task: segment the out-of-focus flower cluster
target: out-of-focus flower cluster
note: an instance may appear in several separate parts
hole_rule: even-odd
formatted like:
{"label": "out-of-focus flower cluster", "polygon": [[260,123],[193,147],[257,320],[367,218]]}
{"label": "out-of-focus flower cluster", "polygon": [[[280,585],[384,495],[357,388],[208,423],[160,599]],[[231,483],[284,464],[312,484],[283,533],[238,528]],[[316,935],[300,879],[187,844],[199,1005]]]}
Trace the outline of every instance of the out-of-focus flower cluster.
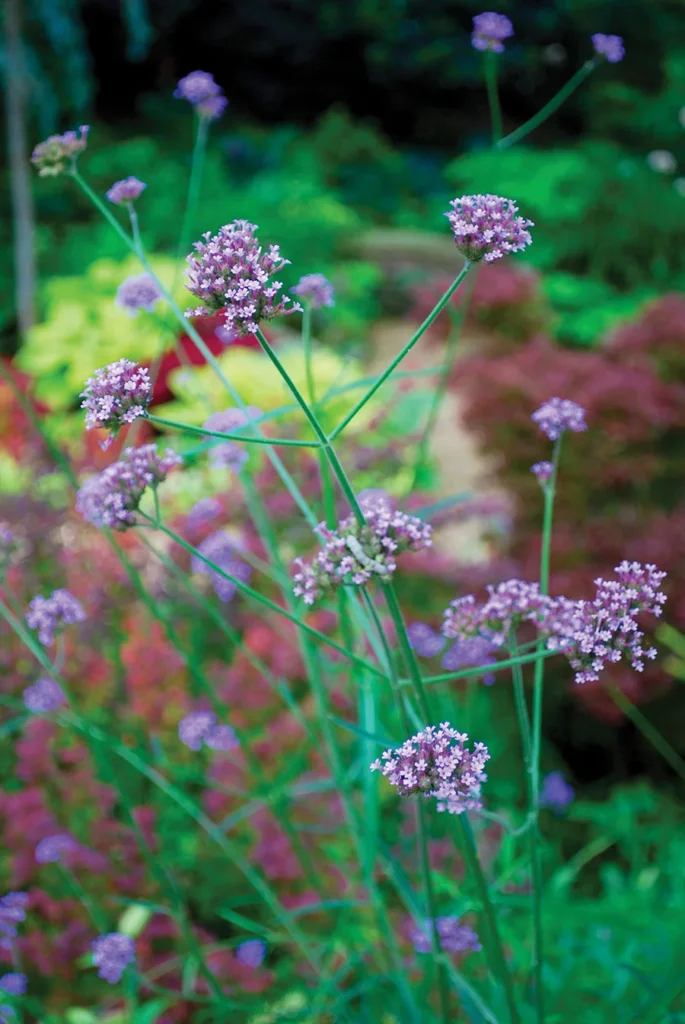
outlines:
{"label": "out-of-focus flower cluster", "polygon": [[52,135],[35,147],[32,154],[31,161],[37,169],[40,177],[57,176],[73,169],[78,155],[86,149],[88,140],[89,126],[83,125],[76,131],[71,130],[59,135]]}
{"label": "out-of-focus flower cluster", "polygon": [[119,531],[125,530],[136,524],[135,514],[148,487],[155,489],[166,477],[169,471],[182,463],[182,458],[168,448],[163,455],[158,454],[156,445],[150,444],[137,448],[129,447],[123,453],[122,458],[85,483],[78,492],[76,507],[85,520],[97,526],[106,526]]}

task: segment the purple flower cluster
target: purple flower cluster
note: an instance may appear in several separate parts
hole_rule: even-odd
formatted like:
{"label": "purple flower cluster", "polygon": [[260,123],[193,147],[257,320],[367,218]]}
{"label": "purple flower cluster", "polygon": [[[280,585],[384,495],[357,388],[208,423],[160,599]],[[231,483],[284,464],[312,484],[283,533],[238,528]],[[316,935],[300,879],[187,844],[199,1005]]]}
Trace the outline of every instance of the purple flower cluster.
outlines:
{"label": "purple flower cluster", "polygon": [[0,947],[8,948],[17,933],[17,925],[25,920],[26,916],[25,908],[28,902],[28,894],[23,892],[10,892],[0,898]]}
{"label": "purple flower cluster", "polygon": [[531,466],[531,471],[536,477],[541,485],[543,485],[551,479],[554,473],[554,467],[552,463],[548,461],[542,461],[536,463]]}
{"label": "purple flower cluster", "polygon": [[187,100],[194,108],[198,114],[208,120],[213,120],[219,118],[229,103],[221,88],[210,73],[197,70],[180,79],[174,92],[174,97]]}
{"label": "purple flower cluster", "polygon": [[85,620],[86,615],[82,605],[70,592],[64,589],[57,589],[47,598],[40,595],[35,596],[29,603],[29,610],[26,615],[27,625],[32,629],[37,629],[40,642],[47,647],[54,643],[55,633],[65,627]]}
{"label": "purple flower cluster", "polygon": [[154,278],[148,273],[143,273],[128,278],[119,286],[115,301],[117,305],[132,317],[136,317],[141,309],[152,312],[156,303],[162,298],[162,294]]}
{"label": "purple flower cluster", "polygon": [[103,428],[110,430],[113,438],[123,425],[132,423],[138,417],[145,416],[152,394],[152,388],[149,371],[128,359],[123,358],[96,371],[93,376],[87,380],[84,390],[80,396],[83,400],[81,406],[86,412],[85,421],[86,429]]}
{"label": "purple flower cluster", "polygon": [[442,631],[445,636],[461,640],[477,636],[484,638],[494,647],[499,647],[506,643],[512,630],[516,630],[523,622],[530,621],[542,628],[552,603],[551,599],[541,594],[539,584],[514,579],[495,585],[490,585],[486,588],[489,595],[487,600],[481,605],[472,594],[455,599],[445,611]]}
{"label": "purple flower cluster", "polygon": [[334,293],[333,286],[323,274],[310,274],[302,277],[297,284],[290,290],[303,301],[309,303],[314,310],[325,306],[331,308],[334,304]]}
{"label": "purple flower cluster", "polygon": [[621,61],[625,55],[625,51],[622,37],[600,33],[595,33],[591,38],[594,49],[597,54],[604,57],[609,63],[616,63]]}
{"label": "purple flower cluster", "polygon": [[[471,927],[459,923],[459,918],[452,916],[442,916],[435,919],[435,925],[439,940],[440,948],[446,952],[453,953],[477,952],[482,948],[477,935]],[[419,924],[415,922],[409,931],[409,937],[413,944],[416,952],[424,954],[431,952],[432,948],[431,936],[432,930],[432,919],[426,919]]]}
{"label": "purple flower cluster", "polygon": [[98,937],[91,945],[93,956],[93,963],[98,969],[98,976],[111,984],[118,983],[128,964],[135,962],[135,944],[133,938],[118,932],[113,932]]}
{"label": "purple flower cluster", "polygon": [[194,751],[198,751],[204,742],[210,749],[225,751],[239,748],[239,742],[232,727],[228,725],[217,725],[216,715],[211,711],[198,711],[189,713],[179,723],[178,730],[179,740]]}
{"label": "purple flower cluster", "polygon": [[72,837],[67,834],[58,834],[46,837],[39,841],[35,850],[35,857],[37,862],[41,864],[60,862],[65,854],[74,853],[79,849],[79,845]]}
{"label": "purple flower cluster", "polygon": [[136,448],[132,447],[125,449],[120,460],[107,467],[101,473],[87,481],[77,493],[76,508],[87,521],[99,526],[107,526],[120,532],[136,524],[135,513],[148,486],[154,488],[164,481],[169,471],[182,463],[182,458],[168,448],[164,455],[158,455],[155,443]]}
{"label": "purple flower cluster", "polygon": [[147,186],[147,185],[135,177],[132,176],[115,182],[105,194],[107,199],[112,203],[119,206],[132,204],[140,196]]}
{"label": "purple flower cluster", "polygon": [[[26,992],[27,986],[27,979],[24,974],[17,972],[10,972],[0,977],[0,991],[13,995],[22,995]],[[0,1007],[0,1012],[4,1010],[6,1013],[9,1008],[5,1006]]]}
{"label": "purple flower cluster", "polygon": [[210,497],[201,500],[196,503],[189,512],[186,520],[186,524],[189,530],[193,531],[213,520],[221,513],[221,503],[215,498]]}
{"label": "purple flower cluster", "polygon": [[615,570],[618,580],[595,579],[596,595],[593,601],[569,601],[563,598],[555,600],[546,627],[549,637],[546,645],[549,650],[559,650],[563,652],[576,672],[575,681],[580,684],[597,680],[605,665],[625,659],[629,660],[634,670],[640,672],[644,671],[644,659],[654,659],[657,652],[653,647],[643,647],[644,633],[638,628],[638,617],[645,612],[660,617],[667,596],[660,589],[666,573],[658,570],[655,565],[624,561]]}
{"label": "purple flower cluster", "polygon": [[573,789],[564,777],[563,773],[559,771],[553,771],[545,776],[539,797],[539,805],[550,809],[557,813],[563,811],[573,800],[575,795]]}
{"label": "purple flower cluster", "polygon": [[310,606],[325,593],[346,585],[363,585],[376,578],[387,582],[396,570],[395,556],[407,551],[418,551],[432,545],[432,527],[418,518],[400,511],[393,511],[385,501],[369,500],[361,505],[366,521],[361,525],[353,514],[343,519],[334,531],[322,524],[318,525],[317,532],[324,542],[324,547],[309,565],[299,558],[294,561],[296,566],[294,594]]}
{"label": "purple flower cluster", "polygon": [[644,659],[656,657],[655,648],[643,648],[644,633],[638,628],[638,618],[643,612],[659,616],[666,598],[660,588],[666,574],[650,564],[623,561],[616,569],[617,580],[596,579],[596,597],[591,601],[573,601],[563,597],[551,598],[540,593],[538,584],[514,579],[488,588],[489,598],[480,604],[472,594],[454,600],[444,614],[443,633],[452,638],[484,637],[491,645],[501,646],[523,622],[531,622],[546,641],[547,650],[563,652],[576,672],[575,681],[580,684],[599,679],[599,674],[607,664],[627,658],[636,671],[644,670]]}
{"label": "purple flower cluster", "polygon": [[[250,420],[260,419],[264,412],[257,407],[249,406],[244,411],[236,407],[228,409],[222,412],[212,414],[203,425],[204,430],[220,433],[233,433],[236,429],[246,426]],[[234,441],[229,441],[212,447],[209,454],[210,463],[216,468],[228,468],[235,472],[239,472],[247,460],[248,456],[246,450]]]}
{"label": "purple flower cluster", "polygon": [[[216,531],[205,538],[196,549],[198,553],[191,556],[191,568],[193,572],[209,576],[216,595],[223,601],[230,601],[236,593],[237,587],[235,580],[241,583],[249,583],[252,571],[250,566],[240,558],[240,549],[225,531]],[[208,565],[206,559],[215,564],[222,573]],[[235,579],[226,579],[226,575]]]}
{"label": "purple flower cluster", "polygon": [[239,337],[256,331],[260,322],[301,309],[287,297],[278,298],[282,283],[271,278],[290,262],[281,257],[279,247],[273,244],[264,252],[255,235],[257,226],[244,220],[237,220],[224,226],[213,237],[209,231],[203,236],[205,240],[194,243],[196,253],[188,256],[187,288],[206,305],[186,311],[186,316],[211,316],[219,310],[224,310],[226,326]]}
{"label": "purple flower cluster", "polygon": [[29,711],[36,713],[52,712],[66,702],[65,694],[57,682],[50,678],[41,678],[34,684],[26,688],[23,693],[24,704]]}
{"label": "purple flower cluster", "polygon": [[510,19],[504,15],[493,12],[485,12],[473,17],[472,46],[480,51],[489,51],[501,54],[504,50],[503,40],[514,35],[513,25]]}
{"label": "purple flower cluster", "polygon": [[381,772],[403,797],[418,794],[438,800],[437,810],[455,814],[482,808],[481,785],[486,779],[483,769],[490,756],[484,744],[475,742],[473,752],[467,749],[468,735],[458,732],[447,721],[438,727],[430,726],[413,736],[398,748],[388,750],[369,767]]}
{"label": "purple flower cluster", "polygon": [[[496,663],[493,653],[494,644],[484,637],[475,636],[464,639],[458,639],[447,651],[442,659],[442,666],[448,671],[455,671],[464,666],[489,666]],[[428,658],[437,656],[443,651],[446,639],[425,623],[415,622],[406,629],[410,644],[419,656]],[[487,685],[494,683],[495,677],[491,672],[483,676],[483,682]]]}
{"label": "purple flower cluster", "polygon": [[249,939],[237,946],[235,953],[236,958],[242,965],[254,968],[261,966],[265,958],[266,952],[266,944],[263,940],[257,939]]}
{"label": "purple flower cluster", "polygon": [[464,195],[451,201],[452,209],[445,214],[449,220],[457,249],[471,262],[492,262],[508,253],[524,250],[533,241],[528,229],[534,223],[518,215],[518,207],[515,201],[490,194]]}
{"label": "purple flower cluster", "polygon": [[83,125],[76,131],[68,131],[60,135],[53,135],[43,142],[39,143],[33,150],[31,161],[38,169],[39,176],[56,176],[66,172],[74,170],[78,154],[86,149],[87,145],[89,126]]}
{"label": "purple flower cluster", "polygon": [[566,429],[579,433],[588,429],[585,421],[585,409],[571,400],[554,397],[544,403],[532,414],[531,418],[548,437],[551,441],[556,441]]}

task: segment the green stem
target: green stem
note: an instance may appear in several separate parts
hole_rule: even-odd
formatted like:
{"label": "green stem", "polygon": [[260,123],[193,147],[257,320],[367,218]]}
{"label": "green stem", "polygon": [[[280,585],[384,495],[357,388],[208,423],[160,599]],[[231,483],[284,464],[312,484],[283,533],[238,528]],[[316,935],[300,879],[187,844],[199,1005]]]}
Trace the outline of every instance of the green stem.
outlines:
{"label": "green stem", "polygon": [[107,923],[93,902],[76,875],[65,863],[59,861],[57,865],[67,885],[72,891],[76,897],[83,906],[94,925],[97,931],[101,934],[107,932]]}
{"label": "green stem", "polygon": [[425,725],[432,724],[432,714],[428,697],[425,691],[419,665],[414,651],[411,646],[399,603],[393,585],[385,582],[382,587],[395,628],[399,645],[413,686],[420,710],[425,719]]}
{"label": "green stem", "polygon": [[496,149],[505,149],[513,145],[532,132],[549,118],[582,83],[597,66],[598,62],[595,58],[585,63],[550,101],[535,115],[513,132],[496,142]]}
{"label": "green stem", "polygon": [[437,918],[435,898],[433,889],[427,837],[428,833],[424,798],[419,795],[417,805],[417,815],[418,837],[422,878],[426,899],[427,916],[429,923],[432,958],[437,973],[440,1008],[440,1014],[443,1024],[449,1024],[450,1019],[449,1000],[449,989],[437,925]]}
{"label": "green stem", "polygon": [[[543,883],[540,853],[540,839],[537,827],[538,816],[537,811],[538,792],[534,780],[530,724],[525,694],[522,669],[520,663],[513,666],[512,672],[517,715],[521,732],[529,810],[529,819],[534,827],[527,828],[526,835],[531,866],[533,922],[533,972],[536,1006],[536,1015],[538,1024],[544,1024],[544,995],[542,971],[543,963],[542,957],[543,943],[542,914],[542,887]],[[515,637],[511,635],[511,653],[516,655],[517,650]]]}
{"label": "green stem", "polygon": [[372,397],[393,372],[439,315],[468,273],[472,265],[467,259],[462,270],[428,316],[400,352],[391,362],[368,390],[329,436],[329,440],[334,440],[345,428]]}
{"label": "green stem", "polygon": [[461,835],[461,846],[466,860],[467,872],[474,878],[481,903],[481,909],[486,922],[487,940],[489,951],[489,960],[495,964],[497,973],[504,988],[510,1021],[510,1024],[521,1024],[516,1006],[512,981],[506,961],[487,881],[480,863],[472,830],[466,812],[456,816],[455,824]]}
{"label": "green stem", "polygon": [[303,308],[302,319],[302,340],[304,355],[308,397],[310,403],[313,407],[316,401],[315,392],[315,383],[313,374],[312,357],[311,332],[312,318],[312,309],[311,302],[305,301]]}
{"label": "green stem", "polygon": [[502,115],[497,82],[497,55],[492,51],[488,50],[484,55],[485,77],[488,101],[490,111],[493,145],[497,144],[502,136]]}
{"label": "green stem", "polygon": [[437,387],[434,390],[429,412],[419,444],[417,455],[413,481],[410,493],[417,489],[423,468],[426,462],[428,452],[439,414],[448,389],[450,374],[453,367],[463,324],[466,318],[475,285],[478,267],[476,267],[465,290],[464,301],[458,311],[449,333]]}
{"label": "green stem", "polygon": [[[429,685],[463,679],[492,672],[496,672],[510,668],[517,664],[522,664],[542,662],[560,653],[559,652],[544,650],[486,665],[471,667],[455,672],[426,677],[422,680],[424,685]],[[404,680],[399,684],[405,686],[411,685],[410,681]]]}
{"label": "green stem", "polygon": [[176,258],[176,267],[172,291],[177,290],[179,270],[190,246],[190,231],[196,216],[200,193],[208,137],[209,119],[198,115],[192,159],[188,190]]}
{"label": "green stem", "polygon": [[615,703],[670,765],[683,781],[685,781],[685,761],[670,744],[642,713],[626,696],[623,692],[613,685],[607,685],[607,691]]}
{"label": "green stem", "polygon": [[252,437],[242,433],[223,433],[162,418],[149,413],[146,418],[149,422],[157,425],[171,427],[183,431],[221,439],[268,445],[299,447],[308,448],[320,448],[321,444],[317,442],[311,442],[296,440],[267,437]]}

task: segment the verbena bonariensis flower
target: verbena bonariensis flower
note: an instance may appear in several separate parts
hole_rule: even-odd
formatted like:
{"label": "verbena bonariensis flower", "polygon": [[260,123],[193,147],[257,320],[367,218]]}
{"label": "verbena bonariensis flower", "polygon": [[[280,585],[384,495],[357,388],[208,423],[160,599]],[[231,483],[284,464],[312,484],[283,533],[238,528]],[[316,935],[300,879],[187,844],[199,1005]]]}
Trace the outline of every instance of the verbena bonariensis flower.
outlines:
{"label": "verbena bonariensis flower", "polygon": [[[459,923],[459,918],[452,916],[442,916],[435,919],[436,929],[441,949],[451,953],[461,953],[473,951],[478,951],[482,948],[477,935],[471,927]],[[432,919],[424,919],[420,924],[414,923],[410,930],[409,936],[417,953],[430,953],[432,949],[431,935],[432,929]]]}
{"label": "verbena bonariensis flower", "polygon": [[331,530],[321,523],[317,528],[317,532],[324,542],[324,547],[309,565],[299,558],[295,560],[294,593],[310,605],[325,593],[346,585],[363,585],[376,578],[387,582],[396,570],[395,556],[407,551],[418,551],[432,545],[432,527],[418,518],[400,511],[394,511],[381,501],[369,501],[361,505],[366,522],[362,525],[353,514],[340,521],[337,529]]}
{"label": "verbena bonariensis flower", "polygon": [[540,593],[539,584],[514,579],[486,587],[489,597],[484,603],[479,603],[472,594],[455,599],[444,613],[442,631],[445,636],[461,640],[476,636],[485,638],[492,646],[499,647],[507,641],[511,632],[520,626],[523,622],[530,621],[542,629],[552,604],[552,599]]}
{"label": "verbena bonariensis flower", "polygon": [[542,485],[550,480],[554,473],[554,467],[552,463],[548,461],[541,461],[531,465],[531,471]]}
{"label": "verbena bonariensis flower", "polygon": [[211,497],[199,500],[191,509],[186,519],[186,524],[189,530],[193,531],[211,521],[221,513],[221,503],[215,498]]}
{"label": "verbena bonariensis flower", "polygon": [[135,961],[135,944],[133,938],[118,932],[113,932],[98,937],[91,945],[93,956],[93,964],[98,967],[98,976],[112,984],[118,983],[125,970],[127,965]]}
{"label": "verbena bonariensis flower", "polygon": [[546,435],[553,441],[557,440],[566,429],[579,433],[588,429],[584,419],[585,409],[571,400],[554,397],[545,402],[530,417]]}
{"label": "verbena bonariensis flower", "polygon": [[57,589],[47,598],[40,595],[35,596],[29,603],[29,610],[26,614],[26,622],[31,629],[37,629],[40,642],[46,646],[50,646],[54,640],[55,633],[65,627],[85,620],[86,615],[82,605],[70,592],[64,589]]}
{"label": "verbena bonariensis flower", "polygon": [[[448,671],[456,671],[465,666],[479,666],[484,667],[496,664],[496,660],[493,654],[494,646],[491,640],[481,636],[476,636],[463,639],[459,639],[448,649],[442,660],[442,667]],[[493,673],[484,673],[483,678],[484,685],[492,685],[496,679]]]}
{"label": "verbena bonariensis flower", "polygon": [[60,135],[53,135],[43,142],[39,143],[33,150],[31,161],[38,169],[39,176],[56,176],[74,169],[78,155],[87,145],[89,126],[83,125],[76,131],[68,131]]}
{"label": "verbena bonariensis flower", "polygon": [[[3,975],[0,979],[0,991],[8,994],[17,995],[23,995],[27,989],[27,978],[24,974],[17,972],[11,972]],[[0,1007],[1,1011],[4,1007]],[[6,1011],[9,1008],[4,1008]]]}
{"label": "verbena bonariensis flower", "polygon": [[34,684],[26,688],[23,693],[24,704],[28,710],[36,713],[53,711],[66,702],[66,697],[60,686],[55,680],[48,678],[41,678]]}
{"label": "verbena bonariensis flower", "polygon": [[334,293],[333,286],[323,274],[310,274],[302,276],[298,283],[290,290],[302,300],[309,303],[314,310],[326,306],[331,308],[334,304]]}
{"label": "verbena bonariensis flower", "polygon": [[414,651],[422,657],[433,657],[440,653],[444,647],[444,638],[425,623],[416,622],[411,624],[407,628],[407,634],[410,644]]}
{"label": "verbena bonariensis flower", "polygon": [[615,568],[618,580],[595,579],[596,595],[592,601],[572,601],[562,598],[554,600],[545,627],[548,637],[546,645],[548,649],[563,652],[576,672],[575,681],[580,684],[595,681],[606,664],[628,659],[635,671],[643,672],[645,658],[653,659],[657,652],[653,647],[645,648],[643,644],[644,634],[638,627],[638,617],[644,612],[659,617],[667,597],[660,589],[666,573],[657,569],[656,565],[625,561]]}
{"label": "verbena bonariensis flower", "polygon": [[242,583],[249,583],[252,571],[251,566],[240,558],[240,549],[225,531],[216,531],[204,539],[197,547],[198,554],[191,555],[191,568],[193,572],[209,576],[216,595],[223,601],[230,601],[237,591],[237,584],[208,565],[205,558],[212,562],[227,575]]}
{"label": "verbena bonariensis flower", "polygon": [[164,481],[169,471],[182,463],[183,459],[169,448],[160,456],[154,443],[135,448],[131,447],[125,449],[120,460],[105,468],[101,473],[87,481],[78,491],[75,508],[87,521],[99,526],[107,526],[120,532],[136,525],[136,513],[147,487],[155,489]]}
{"label": "verbena bonariensis flower", "polygon": [[129,176],[128,178],[120,180],[114,183],[105,194],[106,198],[112,203],[116,205],[125,205],[132,204],[142,193],[146,189],[147,185],[135,177]]}
{"label": "verbena bonariensis flower", "polygon": [[625,51],[622,37],[600,33],[592,34],[591,40],[595,51],[598,55],[605,57],[609,63],[616,63],[621,61],[625,55]]}
{"label": "verbena bonariensis flower", "polygon": [[[236,429],[246,426],[250,420],[260,419],[264,412],[257,407],[249,406],[244,411],[236,407],[228,409],[222,412],[212,414],[203,425],[203,429],[220,433],[233,433]],[[215,468],[228,468],[237,473],[244,465],[248,457],[246,450],[234,441],[228,441],[223,444],[215,445],[210,449],[209,460]]]}
{"label": "verbena bonariensis flower", "polygon": [[190,73],[179,80],[173,95],[177,98],[185,99],[194,106],[210,98],[220,95],[222,91],[221,87],[216,83],[212,74],[198,70]]}
{"label": "verbena bonariensis flower", "polygon": [[156,303],[162,298],[162,294],[154,278],[149,273],[143,273],[128,278],[118,287],[115,303],[132,317],[136,317],[141,309],[152,312]]}
{"label": "verbena bonariensis flower", "polygon": [[194,243],[195,253],[188,256],[187,288],[206,305],[185,311],[187,316],[211,316],[220,310],[224,311],[226,326],[239,337],[256,331],[260,322],[301,309],[298,304],[287,305],[292,301],[287,297],[277,298],[283,283],[271,279],[289,262],[281,257],[279,247],[271,244],[265,252],[255,236],[257,226],[244,220],[237,220],[222,227],[217,234],[205,233],[204,240]]}
{"label": "verbena bonariensis flower", "polygon": [[17,934],[17,925],[25,920],[26,916],[25,908],[28,902],[28,894],[23,892],[10,892],[0,898],[0,942],[0,946],[7,948],[11,941]]}
{"label": "verbena bonariensis flower", "polygon": [[493,12],[485,12],[473,17],[472,46],[481,51],[489,51],[500,53],[504,51],[503,39],[504,40],[514,35],[513,25],[510,19],[504,15]]}
{"label": "verbena bonariensis flower", "polygon": [[52,863],[61,861],[64,855],[78,851],[79,845],[74,838],[67,834],[57,834],[46,837],[40,840],[35,849],[35,857],[37,862],[41,864]]}
{"label": "verbena bonariensis flower", "polygon": [[225,95],[220,94],[208,97],[195,105],[196,112],[202,117],[208,121],[216,120],[221,117],[229,102]]}
{"label": "verbena bonariensis flower", "polygon": [[464,195],[451,201],[452,210],[445,214],[449,220],[457,249],[471,262],[492,262],[508,253],[524,250],[533,241],[528,229],[534,223],[518,215],[518,205],[512,200],[490,194]]}
{"label": "verbena bonariensis flower", "polygon": [[193,751],[198,751],[204,742],[210,749],[226,751],[239,748],[239,742],[232,727],[228,725],[217,725],[216,715],[211,711],[198,711],[189,713],[179,722],[178,731],[179,739]]}
{"label": "verbena bonariensis flower", "polygon": [[539,805],[550,809],[558,813],[564,810],[574,799],[574,790],[566,780],[562,772],[554,771],[545,776],[539,797]]}
{"label": "verbena bonariensis flower", "polygon": [[247,966],[254,968],[261,966],[265,958],[266,952],[266,944],[263,940],[257,939],[251,939],[245,941],[237,946],[235,951],[235,955],[239,962]]}
{"label": "verbena bonariensis flower", "polygon": [[86,410],[85,421],[86,429],[105,428],[111,432],[111,438],[115,437],[120,427],[131,423],[138,417],[145,416],[152,396],[152,387],[148,369],[127,359],[123,358],[96,371],[93,376],[87,380],[84,390],[80,396],[83,400],[80,407]]}
{"label": "verbena bonariensis flower", "polygon": [[438,800],[437,810],[455,814],[482,808],[481,785],[486,779],[483,769],[490,756],[484,744],[475,742],[473,751],[469,751],[466,745],[469,739],[467,734],[458,732],[446,722],[437,727],[429,726],[406,741],[398,748],[388,750],[369,767],[381,772],[403,797],[418,794]]}

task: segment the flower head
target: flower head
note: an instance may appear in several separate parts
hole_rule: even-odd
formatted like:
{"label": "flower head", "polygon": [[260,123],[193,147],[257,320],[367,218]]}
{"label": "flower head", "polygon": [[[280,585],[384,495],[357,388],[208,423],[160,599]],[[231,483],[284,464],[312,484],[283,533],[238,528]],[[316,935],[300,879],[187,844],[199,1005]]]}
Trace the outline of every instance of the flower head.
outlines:
{"label": "flower head", "polygon": [[407,628],[407,635],[412,648],[420,657],[433,657],[440,653],[444,646],[444,638],[427,624],[419,622],[411,623]]}
{"label": "flower head", "polygon": [[187,526],[190,530],[194,530],[203,525],[211,521],[221,513],[221,503],[215,498],[209,497],[199,501],[193,506],[188,514],[186,521]]}
{"label": "flower head", "polygon": [[154,278],[149,273],[143,273],[128,278],[119,286],[115,301],[117,305],[131,316],[137,316],[141,309],[152,312],[156,303],[162,298],[162,294]]}
{"label": "flower head", "polygon": [[185,99],[194,106],[213,97],[220,95],[222,91],[220,86],[215,81],[213,75],[207,72],[197,70],[192,72],[180,79],[174,92],[174,97]]}
{"label": "flower head", "polygon": [[155,489],[165,480],[168,473],[172,468],[182,463],[182,458],[168,448],[164,455],[158,455],[155,443],[136,448],[132,446],[124,450],[121,460],[112,464],[81,487],[77,495],[76,508],[87,521],[99,526],[107,526],[120,532],[136,524],[136,513],[147,487]]}
{"label": "flower head", "polygon": [[[212,414],[203,425],[204,430],[220,433],[233,433],[236,429],[246,426],[251,419],[260,419],[264,412],[257,407],[250,406],[243,410],[236,407],[230,408],[222,412]],[[248,456],[246,450],[233,440],[214,446],[210,450],[209,459],[214,468],[228,468],[235,472],[239,472],[247,460]]]}
{"label": "flower head", "polygon": [[179,740],[194,751],[198,751],[204,742],[210,749],[227,751],[238,748],[239,743],[232,727],[227,725],[218,725],[213,711],[196,711],[188,714],[179,723],[178,730]]}
{"label": "flower head", "polygon": [[112,203],[116,205],[126,205],[131,204],[140,196],[147,186],[147,185],[135,177],[132,176],[115,182],[105,194],[107,199]]}
{"label": "flower head", "polygon": [[53,711],[66,702],[66,696],[57,682],[49,678],[42,678],[24,690],[23,695],[24,704],[29,711],[36,713]]}
{"label": "flower head", "polygon": [[574,799],[574,790],[566,780],[562,772],[554,771],[545,776],[539,798],[539,805],[550,809],[558,813],[564,810]]}
{"label": "flower head", "polygon": [[64,589],[57,589],[47,598],[40,595],[35,596],[29,603],[29,610],[26,615],[26,622],[31,629],[37,629],[40,642],[45,646],[49,646],[53,643],[55,633],[65,627],[85,620],[86,615],[82,605],[70,592]]}
{"label": "flower head", "polygon": [[608,35],[600,33],[595,33],[591,38],[594,49],[597,54],[604,57],[609,63],[616,63],[621,61],[625,55],[625,51],[622,37],[615,35]]}
{"label": "flower head", "polygon": [[186,316],[211,316],[220,310],[224,311],[226,326],[240,336],[256,331],[260,322],[293,312],[301,307],[285,297],[278,298],[282,283],[271,278],[290,262],[282,258],[278,246],[272,245],[264,252],[255,235],[257,226],[242,219],[222,227],[216,235],[206,232],[203,240],[194,244],[195,254],[188,255],[187,288],[206,305],[186,311]]}
{"label": "flower head", "polygon": [[26,992],[28,983],[27,978],[23,973],[15,972],[9,972],[0,977],[0,991],[13,995],[22,995]]}
{"label": "flower head", "polygon": [[31,161],[38,169],[39,176],[56,176],[74,170],[79,153],[86,149],[88,136],[89,126],[85,125],[79,128],[80,135],[75,131],[68,131],[61,135],[53,135],[43,142],[39,143],[33,150]]}
{"label": "flower head", "polygon": [[571,400],[554,397],[546,402],[533,413],[531,418],[547,436],[551,440],[556,441],[566,429],[579,433],[588,429],[584,419],[585,411],[581,406]]}
{"label": "flower head", "polygon": [[[442,660],[442,667],[448,671],[455,671],[465,666],[480,666],[484,667],[496,664],[494,654],[495,646],[492,641],[482,636],[474,636],[463,639],[459,639],[448,649]],[[483,678],[484,685],[492,685],[495,680],[494,673],[484,673]]]}
{"label": "flower head", "polygon": [[324,593],[346,585],[363,585],[376,577],[387,582],[396,570],[396,556],[406,551],[418,551],[431,545],[432,527],[418,518],[400,511],[394,511],[383,502],[371,501],[361,505],[366,520],[362,525],[353,514],[340,521],[336,530],[329,529],[323,524],[318,525],[317,532],[324,542],[324,546],[310,565],[299,559],[294,560],[296,566],[294,594],[303,598],[306,604],[311,605]]}
{"label": "flower head", "polygon": [[41,864],[52,863],[61,861],[64,855],[78,850],[79,844],[70,836],[66,834],[58,834],[46,837],[37,844],[35,851],[35,857],[37,862]]}
{"label": "flower head", "polygon": [[3,937],[0,941],[0,946],[6,946],[15,936],[17,932],[16,926],[25,920],[26,916],[25,908],[28,902],[28,894],[23,892],[10,892],[0,898],[0,933]]}
{"label": "flower head", "polygon": [[112,437],[116,436],[119,428],[134,421],[138,417],[145,416],[152,394],[152,388],[149,371],[128,359],[123,358],[97,371],[87,380],[84,390],[80,396],[83,400],[81,406],[86,412],[85,421],[86,429],[103,428],[110,430]]}
{"label": "flower head", "polygon": [[111,984],[118,983],[128,964],[135,962],[135,944],[133,938],[118,932],[112,932],[99,937],[90,944],[93,954],[93,964],[98,967],[98,976]]}
{"label": "flower head", "polygon": [[236,947],[235,956],[241,964],[254,968],[260,967],[265,958],[266,952],[266,944],[263,940],[257,939],[250,939],[240,944]]}
{"label": "flower head", "polygon": [[489,596],[485,603],[478,603],[474,595],[468,595],[455,599],[444,613],[442,631],[445,636],[459,640],[475,637],[485,638],[492,647],[500,647],[506,642],[511,631],[527,621],[542,625],[552,600],[540,592],[539,584],[516,579],[512,579],[486,588]]}
{"label": "flower head", "polygon": [[531,471],[542,485],[548,482],[554,474],[554,467],[552,463],[548,461],[542,461],[536,463],[531,466]]}
{"label": "flower head", "polygon": [[[452,916],[443,916],[435,919],[435,924],[440,946],[445,952],[462,953],[473,951],[479,951],[482,947],[474,930],[468,926],[459,923],[459,918]],[[409,936],[417,953],[430,953],[432,949],[431,935],[432,929],[431,919],[426,919],[419,924],[414,924],[410,930]]]}
{"label": "flower head", "polygon": [[[222,602],[231,600],[238,588],[235,580],[241,583],[248,583],[252,572],[251,567],[240,558],[240,549],[225,531],[216,531],[205,538],[196,549],[198,553],[191,556],[191,568],[193,572],[209,576],[216,594]],[[221,572],[207,564],[207,560],[211,561]],[[235,578],[227,580],[227,576]]]}
{"label": "flower head", "polygon": [[481,783],[487,779],[483,769],[490,756],[484,744],[475,742],[473,752],[467,748],[468,735],[458,732],[446,722],[437,727],[430,726],[413,736],[398,748],[385,751],[370,767],[381,772],[403,797],[418,794],[438,800],[437,810],[455,814],[482,808]]}
{"label": "flower head", "polygon": [[514,31],[512,23],[508,17],[494,12],[485,12],[473,17],[472,46],[478,50],[499,53],[505,51],[502,41],[514,35]]}
{"label": "flower head", "polygon": [[310,304],[312,308],[316,309],[326,306],[331,308],[334,304],[334,288],[323,274],[310,274],[302,277],[297,284],[290,290],[299,298]]}
{"label": "flower head", "polygon": [[229,101],[222,93],[217,95],[208,97],[195,105],[195,109],[200,116],[208,121],[219,119],[228,105]]}
{"label": "flower head", "polygon": [[518,206],[514,201],[491,194],[477,194],[459,197],[451,201],[452,210],[446,213],[452,229],[457,249],[471,262],[492,262],[508,253],[524,250],[533,241],[528,229],[534,223],[518,215]]}

